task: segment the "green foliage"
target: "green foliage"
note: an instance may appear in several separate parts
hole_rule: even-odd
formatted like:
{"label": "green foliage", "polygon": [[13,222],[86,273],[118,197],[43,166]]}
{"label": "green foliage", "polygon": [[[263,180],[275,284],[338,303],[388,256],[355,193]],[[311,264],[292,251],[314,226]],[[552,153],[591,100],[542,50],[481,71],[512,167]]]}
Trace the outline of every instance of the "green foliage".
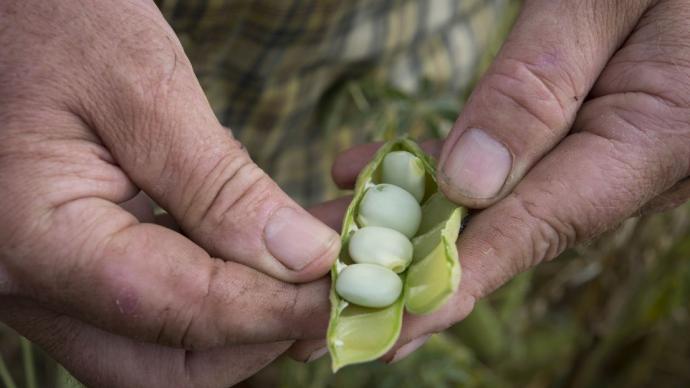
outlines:
{"label": "green foliage", "polygon": [[77,381],[63,368],[56,363],[40,349],[25,338],[18,335],[9,328],[0,323],[0,387],[7,388],[33,388],[44,387],[67,388],[82,388],[83,386]]}

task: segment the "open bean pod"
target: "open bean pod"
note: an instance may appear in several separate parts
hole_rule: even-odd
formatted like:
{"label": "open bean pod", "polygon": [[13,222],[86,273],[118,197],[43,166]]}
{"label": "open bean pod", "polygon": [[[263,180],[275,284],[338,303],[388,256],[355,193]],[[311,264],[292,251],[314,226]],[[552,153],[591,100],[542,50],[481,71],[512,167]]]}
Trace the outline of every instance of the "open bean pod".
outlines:
{"label": "open bean pod", "polygon": [[[327,342],[334,372],[347,365],[375,360],[392,348],[400,334],[404,311],[414,314],[428,314],[441,307],[458,288],[461,272],[456,243],[465,209],[448,201],[438,189],[435,174],[435,161],[424,153],[413,141],[403,138],[385,143],[358,177],[353,198],[344,218],[342,232],[342,250],[331,272],[332,285],[330,294],[331,312],[327,337]],[[399,204],[400,218],[390,221],[391,228],[396,230],[396,223],[403,223],[397,230],[411,239],[413,251],[411,263],[401,271],[399,267],[393,272],[381,267],[381,281],[371,280],[372,274],[354,280],[359,265],[369,266],[373,264],[357,264],[350,255],[352,251],[361,251],[360,246],[350,251],[349,244],[352,236],[360,229],[374,225],[378,227],[389,225],[373,224],[363,211],[373,213],[390,205],[386,201],[370,200],[362,207],[362,202],[368,190],[385,190],[387,185],[383,184],[384,159],[397,164],[404,160],[399,151],[405,151],[415,156],[414,163],[409,169],[404,165],[389,178],[411,192],[410,198],[421,201],[421,219],[413,213],[419,211],[419,204],[415,210]],[[361,304],[368,304],[367,295],[372,290],[379,292],[376,296],[381,298],[371,300],[371,305],[375,306],[388,302],[384,299],[395,291],[395,280],[389,280],[397,271],[403,286],[403,291],[392,303],[383,307],[365,307]],[[346,282],[353,286],[350,291],[356,293],[348,302],[339,293],[346,295],[343,290],[335,290],[343,270],[352,266],[346,275],[351,279],[341,279],[340,285]],[[419,179],[419,166],[423,169],[423,190],[411,190]],[[409,223],[416,221],[418,226],[413,230],[408,227]],[[408,173],[418,177],[406,177]],[[393,249],[387,247],[385,253]],[[406,247],[400,251],[408,252]]]}

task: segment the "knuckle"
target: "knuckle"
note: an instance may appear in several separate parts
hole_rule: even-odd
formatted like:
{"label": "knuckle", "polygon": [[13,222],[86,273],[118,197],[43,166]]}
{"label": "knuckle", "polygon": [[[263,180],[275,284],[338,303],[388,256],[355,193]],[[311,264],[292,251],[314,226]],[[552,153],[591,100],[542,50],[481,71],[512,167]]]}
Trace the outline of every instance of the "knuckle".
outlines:
{"label": "knuckle", "polygon": [[628,54],[624,49],[623,53],[614,58],[603,74],[596,86],[596,95],[606,95],[628,93],[638,93],[654,99],[658,102],[672,108],[690,108],[690,69],[687,64],[671,55],[666,56],[662,55],[655,59],[637,58],[639,54],[635,52]]}
{"label": "knuckle", "polygon": [[253,226],[251,222],[242,223],[238,220],[249,220],[266,218],[275,205],[270,199],[278,189],[276,184],[251,160],[244,149],[236,147],[231,152],[208,158],[203,161],[204,166],[197,169],[196,177],[190,187],[194,187],[194,191],[191,195],[187,195],[185,210],[182,219],[186,230],[195,235],[211,237],[215,231],[221,231],[226,235],[230,234],[240,236],[260,235],[262,231],[250,230]]}
{"label": "knuckle", "polygon": [[[184,306],[185,314],[171,317],[175,319],[168,338],[173,339],[174,343],[187,349],[200,349],[264,340],[266,336],[274,336],[275,322],[280,322],[290,318],[295,312],[298,300],[295,286],[276,282],[266,282],[266,276],[241,265],[216,259],[204,282],[204,286],[195,287],[190,306]],[[261,327],[256,325],[257,320],[263,320]]]}
{"label": "knuckle", "polygon": [[610,151],[608,155],[616,168],[624,172],[631,181],[637,182],[638,189],[652,192],[656,189],[666,189],[687,175],[690,170],[690,143],[686,140],[690,132],[687,122],[690,117],[690,109],[671,106],[665,98],[642,91],[618,93],[596,98],[585,105],[576,124],[578,130],[596,137],[595,141],[606,144]]}
{"label": "knuckle", "polygon": [[574,245],[577,240],[578,236],[577,230],[567,222],[562,221],[553,216],[542,214],[541,207],[536,203],[522,198],[519,202],[524,211],[534,222],[535,228],[533,229],[531,238],[532,242],[532,261],[527,263],[531,267],[543,261],[550,260],[554,258],[568,247]]}
{"label": "knuckle", "polygon": [[198,323],[193,314],[186,314],[179,311],[175,311],[170,307],[165,307],[160,314],[160,322],[157,328],[157,333],[155,339],[155,343],[169,346],[180,347],[186,349],[196,350],[205,348],[212,345],[207,335],[202,337],[197,329]]}
{"label": "knuckle", "polygon": [[249,162],[227,171],[227,175],[216,190],[217,194],[207,211],[203,221],[209,222],[211,226],[221,226],[228,220],[233,220],[242,215],[251,218],[256,213],[260,211],[263,204],[268,197],[270,189],[273,184],[267,176],[253,163]]}
{"label": "knuckle", "polygon": [[[475,223],[476,229],[469,229],[465,232],[460,234],[459,246],[465,251],[465,255],[478,259],[462,263],[464,272],[478,273],[476,277],[469,277],[464,280],[462,287],[477,300],[489,294],[494,290],[501,286],[504,281],[514,276],[518,271],[516,263],[515,252],[511,249],[517,246],[521,246],[521,236],[516,235],[517,228],[522,225],[522,221],[518,219],[521,223],[517,223],[515,218],[501,216],[501,223],[493,222]],[[485,210],[483,214],[490,218],[492,213],[496,211],[506,211],[502,204]]]}
{"label": "knuckle", "polygon": [[[526,249],[521,252],[521,256],[516,258],[515,263],[514,273],[518,273],[528,269],[544,261],[550,260],[578,241],[579,236],[577,228],[568,221],[559,218],[557,212],[546,212],[544,207],[535,200],[524,197],[518,189],[508,199],[515,214],[509,215],[516,224],[522,224],[522,227],[512,229],[523,233],[518,238],[523,241],[523,245]],[[546,201],[555,195],[548,190],[543,189],[536,194],[532,193],[529,198],[542,198]]]}
{"label": "knuckle", "polygon": [[507,104],[522,113],[525,119],[532,123],[538,123],[542,131],[555,132],[560,132],[569,126],[572,114],[583,92],[578,90],[573,71],[552,55],[546,54],[532,62],[522,59],[516,59],[508,57],[497,63],[485,82],[490,91],[494,93]]}
{"label": "knuckle", "polygon": [[181,279],[177,282],[176,293],[182,296],[160,311],[160,315],[156,342],[194,350],[204,349],[224,345],[226,340],[223,336],[221,328],[210,317],[215,316],[213,310],[217,297],[215,293],[221,281],[220,275],[223,271],[223,262],[214,258],[205,277],[193,279]]}

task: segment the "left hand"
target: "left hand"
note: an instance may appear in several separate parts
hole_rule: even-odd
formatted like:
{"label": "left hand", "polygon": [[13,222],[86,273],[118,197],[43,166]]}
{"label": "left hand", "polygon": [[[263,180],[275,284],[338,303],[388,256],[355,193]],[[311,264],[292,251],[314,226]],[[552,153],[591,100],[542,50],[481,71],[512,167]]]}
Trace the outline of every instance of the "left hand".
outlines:
{"label": "left hand", "polygon": [[[690,196],[690,50],[690,3],[680,0],[641,1],[621,0],[609,1],[527,0],[510,36],[485,76],[480,80],[440,153],[439,178],[441,188],[450,199],[472,208],[487,208],[473,218],[458,240],[463,275],[459,291],[440,311],[429,316],[408,316],[398,343],[383,360],[399,360],[421,345],[429,333],[440,332],[468,315],[476,302],[519,273],[556,256],[573,245],[596,237],[629,217],[647,211],[669,209],[686,201]],[[349,186],[377,147],[367,144],[342,154],[334,167],[334,179],[343,187]]]}
{"label": "left hand", "polygon": [[[87,386],[116,387],[226,386],[248,377],[282,352],[295,339],[318,338],[324,331],[328,313],[328,281],[324,278],[339,250],[339,236],[296,204],[252,160],[242,145],[217,121],[181,45],[153,1],[4,0],[0,2],[0,298],[0,320],[38,344]],[[141,189],[170,213],[186,233],[175,232],[150,222],[141,222],[117,205],[130,199]]]}

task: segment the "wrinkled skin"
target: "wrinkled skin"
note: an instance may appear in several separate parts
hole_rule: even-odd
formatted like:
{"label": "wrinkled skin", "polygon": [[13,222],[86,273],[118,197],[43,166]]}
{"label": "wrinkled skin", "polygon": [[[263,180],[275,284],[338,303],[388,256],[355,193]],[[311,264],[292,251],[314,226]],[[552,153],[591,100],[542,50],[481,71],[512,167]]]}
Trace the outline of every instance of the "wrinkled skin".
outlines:
{"label": "wrinkled skin", "polygon": [[[592,239],[631,216],[673,208],[690,199],[690,45],[690,2],[678,0],[643,1],[619,0],[605,1],[527,0],[512,32],[487,73],[480,80],[448,138],[442,143],[426,143],[427,150],[440,157],[438,176],[443,193],[459,204],[481,209],[461,235],[458,246],[464,273],[459,292],[442,310],[430,316],[408,316],[400,340],[384,361],[399,360],[421,345],[430,333],[441,331],[468,315],[477,301],[519,273],[554,257],[572,245]],[[378,146],[364,145],[344,152],[333,167],[333,177],[341,187],[351,187],[357,174]],[[301,342],[292,349],[298,359],[324,342]]]}
{"label": "wrinkled skin", "polygon": [[[0,2],[0,199],[0,318],[43,347],[87,385],[105,387],[228,386],[256,372],[301,338],[291,351],[294,357],[307,360],[321,353],[328,312],[328,283],[322,279],[339,249],[336,236],[304,213],[251,160],[213,115],[176,37],[151,2],[137,1],[16,0]],[[384,359],[400,359],[422,343],[427,334],[440,331],[467,316],[475,301],[523,270],[556,256],[566,247],[594,237],[640,211],[670,208],[689,197],[690,131],[688,66],[689,6],[684,1],[602,1],[528,0],[508,41],[468,103],[445,144],[429,143],[428,150],[439,155],[441,188],[456,202],[485,210],[476,216],[458,241],[464,273],[460,291],[441,311],[430,317],[409,317],[398,345]],[[377,146],[363,146],[344,153],[334,167],[334,179],[343,187],[351,186],[359,169],[367,162]],[[140,189],[169,211],[184,234],[155,224],[144,196],[133,199]],[[312,208],[312,213],[335,228],[348,199]],[[459,143],[483,152],[457,151]],[[283,215],[282,223],[268,227],[275,215]],[[286,231],[285,223],[301,224]],[[461,134],[476,133],[459,142]]]}
{"label": "wrinkled skin", "polygon": [[[86,385],[98,387],[225,387],[248,377],[284,352],[295,339],[319,338],[326,329],[328,281],[324,279],[339,249],[338,235],[291,200],[251,160],[243,148],[215,118],[174,33],[151,1],[12,0],[0,2],[0,243],[0,319],[48,351]],[[184,233],[156,224],[145,196],[134,197],[141,189],[168,211]]]}

